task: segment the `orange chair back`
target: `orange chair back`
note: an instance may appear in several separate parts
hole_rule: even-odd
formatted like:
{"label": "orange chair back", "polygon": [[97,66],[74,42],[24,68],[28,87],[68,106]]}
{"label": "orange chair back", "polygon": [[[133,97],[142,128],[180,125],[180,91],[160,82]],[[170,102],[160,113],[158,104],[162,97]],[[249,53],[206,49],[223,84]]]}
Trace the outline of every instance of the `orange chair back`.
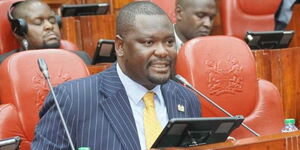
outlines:
{"label": "orange chair back", "polygon": [[[177,59],[176,72],[186,78],[192,85],[233,115],[243,115],[245,118],[245,123],[250,124],[258,132],[262,134],[268,134],[279,133],[283,123],[283,108],[280,96],[276,87],[270,83],[266,81],[257,79],[256,75],[255,60],[247,44],[241,40],[233,37],[225,36],[211,36],[207,37],[201,37],[193,39],[184,44],[180,50]],[[204,117],[211,117],[226,116],[224,113],[217,109],[217,108],[200,97],[202,104],[202,112]],[[235,134],[236,139],[237,138],[252,136],[252,134],[242,129]],[[260,123],[267,123],[260,127]],[[265,125],[272,124],[272,127]],[[262,84],[266,82],[270,84]],[[269,116],[275,116],[272,118]]]}
{"label": "orange chair back", "polygon": [[[39,50],[19,52],[9,57],[1,64],[0,71],[0,99],[3,104],[11,104],[15,106],[18,113],[18,117],[20,121],[20,126],[14,130],[19,132],[7,133],[2,133],[5,135],[1,135],[2,131],[0,131],[0,137],[8,137],[17,135],[21,135],[24,144],[30,144],[33,139],[35,127],[39,119],[38,115],[43,102],[49,91],[47,83],[39,69],[37,62],[37,58],[44,58],[48,65],[48,69],[50,74],[51,82],[54,86],[67,81],[88,76],[89,74],[88,70],[84,62],[75,54],[66,50],[56,49],[49,49],[45,50]],[[6,126],[6,128],[10,128],[10,126]]]}
{"label": "orange chair back", "polygon": [[4,1],[0,1],[0,54],[2,54],[10,51],[16,49],[18,49],[20,46],[17,40],[14,36],[11,30],[11,26],[8,20],[7,13],[11,4],[18,1],[22,1],[20,0],[2,0]]}
{"label": "orange chair back", "polygon": [[274,30],[275,26],[275,22],[274,17],[277,10],[282,0],[221,0],[220,7],[220,12],[222,23],[224,34],[237,37],[243,39],[247,31],[259,31]]}
{"label": "orange chair back", "polygon": [[175,12],[176,0],[134,0],[137,1],[150,1],[157,5],[165,11],[173,23],[177,22],[176,21],[176,16]]}
{"label": "orange chair back", "polygon": [[160,7],[165,11],[172,21],[174,24],[176,21],[176,16],[175,12],[176,0],[151,0],[152,2],[156,4]]}

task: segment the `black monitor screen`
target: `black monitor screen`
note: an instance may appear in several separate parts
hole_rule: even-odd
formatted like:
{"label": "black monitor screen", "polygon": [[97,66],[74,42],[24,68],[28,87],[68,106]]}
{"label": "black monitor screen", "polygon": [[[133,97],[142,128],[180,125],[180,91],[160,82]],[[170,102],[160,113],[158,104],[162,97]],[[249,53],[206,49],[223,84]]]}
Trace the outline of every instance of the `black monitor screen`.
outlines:
{"label": "black monitor screen", "polygon": [[254,32],[248,31],[245,37],[245,40],[249,46],[252,50],[265,49],[270,49],[287,48],[293,36],[294,32],[295,31],[270,31],[258,32]]}
{"label": "black monitor screen", "polygon": [[152,148],[175,147],[185,147],[196,146],[205,144],[209,144],[219,142],[224,142],[230,134],[234,129],[240,126],[244,119],[242,116],[237,116],[235,117],[226,117],[204,118],[175,118],[171,119],[164,129],[155,142],[152,146]]}
{"label": "black monitor screen", "polygon": [[109,6],[109,4],[107,3],[100,3],[98,4],[85,4],[67,5],[62,5],[61,10],[61,15],[64,17],[75,16],[79,16],[96,15],[102,15],[107,13]]}
{"label": "black monitor screen", "polygon": [[117,60],[115,52],[115,46],[114,48],[115,41],[113,40],[104,39],[100,39],[97,44],[97,45],[92,61],[92,65],[94,65],[98,63],[112,63],[116,61]]}

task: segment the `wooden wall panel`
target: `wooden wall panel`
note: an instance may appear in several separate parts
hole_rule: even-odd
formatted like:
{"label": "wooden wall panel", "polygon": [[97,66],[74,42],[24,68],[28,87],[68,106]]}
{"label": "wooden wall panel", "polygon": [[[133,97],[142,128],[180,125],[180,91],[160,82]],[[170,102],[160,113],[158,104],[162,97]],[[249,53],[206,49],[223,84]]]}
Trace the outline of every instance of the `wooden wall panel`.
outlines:
{"label": "wooden wall panel", "polygon": [[292,48],[276,50],[264,50],[254,51],[253,53],[255,57],[256,61],[257,74],[258,78],[266,79],[266,80],[270,81],[277,86],[278,90],[279,90],[283,100],[285,116],[287,118],[295,118],[297,122],[298,126],[300,126],[300,60],[299,62],[300,54],[300,47],[294,47]]}
{"label": "wooden wall panel", "polygon": [[300,4],[295,4],[293,8],[293,14],[290,22],[288,26],[287,25],[287,30],[294,30],[295,32],[294,36],[289,47],[296,47],[300,46],[300,19],[299,21],[300,15]]}
{"label": "wooden wall panel", "polygon": [[83,49],[82,43],[81,38],[82,40],[81,34],[81,30],[79,17],[63,17],[62,20],[63,25],[61,29],[61,33],[62,39],[68,40],[76,45],[81,49]]}
{"label": "wooden wall panel", "polygon": [[71,17],[63,17],[63,27],[61,30],[63,39],[68,40],[74,43],[81,49],[85,51],[92,57],[94,53],[98,40],[102,38],[105,39],[114,39],[115,35],[115,20],[117,11],[125,5],[134,0],[66,0],[62,1],[56,0],[47,0],[48,4],[58,6],[62,5],[64,3],[71,3],[75,4],[86,3],[98,3],[105,2],[110,4],[110,14],[108,15],[91,16]]}
{"label": "wooden wall panel", "polygon": [[102,38],[103,39],[114,39],[116,34],[115,27],[115,20],[116,16],[114,15],[101,15],[99,16],[86,16],[80,17],[81,30],[82,38],[83,49],[92,57],[94,53],[98,40]]}
{"label": "wooden wall panel", "polygon": [[58,12],[60,7],[62,6],[60,5],[67,4],[81,4],[81,0],[42,0],[47,3],[50,7],[51,8],[56,12],[59,14],[59,12]]}
{"label": "wooden wall panel", "polygon": [[135,0],[110,0],[110,4],[111,3],[113,7],[112,8],[114,13],[117,14],[120,9],[127,4]]}

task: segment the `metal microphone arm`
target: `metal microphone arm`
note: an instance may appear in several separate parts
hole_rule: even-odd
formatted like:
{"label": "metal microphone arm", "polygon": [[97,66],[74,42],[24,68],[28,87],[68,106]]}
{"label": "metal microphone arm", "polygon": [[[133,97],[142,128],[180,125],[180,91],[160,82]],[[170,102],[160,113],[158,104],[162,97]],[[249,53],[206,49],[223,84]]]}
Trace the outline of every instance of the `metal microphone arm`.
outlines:
{"label": "metal microphone arm", "polygon": [[[232,115],[227,111],[220,106],[208,97],[196,89],[184,78],[180,75],[176,74],[178,75],[175,75],[176,82],[177,81],[178,81],[183,84],[187,86],[187,87],[191,89],[202,97],[207,101],[216,107],[227,115],[231,117],[235,117]],[[260,136],[259,134],[245,124],[243,123],[241,123],[241,125],[256,136]]]}
{"label": "metal microphone arm", "polygon": [[72,150],[75,150],[75,148],[71,138],[70,133],[68,129],[64,118],[62,114],[62,112],[59,106],[59,104],[57,100],[56,96],[53,90],[53,88],[50,82],[50,77],[48,72],[48,68],[46,63],[44,59],[43,58],[39,58],[38,61],[39,68],[41,72],[42,72],[44,76],[47,81],[49,87],[52,95],[54,99],[55,104],[58,110],[59,114],[60,117],[64,127],[66,133]]}

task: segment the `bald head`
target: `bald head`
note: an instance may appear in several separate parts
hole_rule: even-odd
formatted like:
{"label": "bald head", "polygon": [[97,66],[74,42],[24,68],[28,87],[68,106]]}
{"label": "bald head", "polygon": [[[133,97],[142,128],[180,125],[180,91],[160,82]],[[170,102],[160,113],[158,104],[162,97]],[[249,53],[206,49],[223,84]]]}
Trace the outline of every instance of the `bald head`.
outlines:
{"label": "bald head", "polygon": [[53,12],[54,15],[54,13],[47,4],[39,0],[26,0],[24,1],[23,1],[13,8],[12,12],[11,13],[13,18],[24,18],[28,16],[30,12],[34,12],[36,8],[41,7],[44,9],[46,8],[47,9]]}
{"label": "bald head", "polygon": [[211,3],[210,4],[215,6],[216,4],[215,0],[176,0],[176,5],[179,5],[185,8],[188,7],[196,5],[194,4],[199,4],[206,5],[207,3]]}
{"label": "bald head", "polygon": [[137,1],[139,2],[134,2],[130,3],[121,9],[117,18],[117,23],[116,25],[117,35],[124,36],[132,29],[135,22],[135,19],[137,15],[165,15],[167,16],[165,12],[159,7],[151,2],[145,1]]}

